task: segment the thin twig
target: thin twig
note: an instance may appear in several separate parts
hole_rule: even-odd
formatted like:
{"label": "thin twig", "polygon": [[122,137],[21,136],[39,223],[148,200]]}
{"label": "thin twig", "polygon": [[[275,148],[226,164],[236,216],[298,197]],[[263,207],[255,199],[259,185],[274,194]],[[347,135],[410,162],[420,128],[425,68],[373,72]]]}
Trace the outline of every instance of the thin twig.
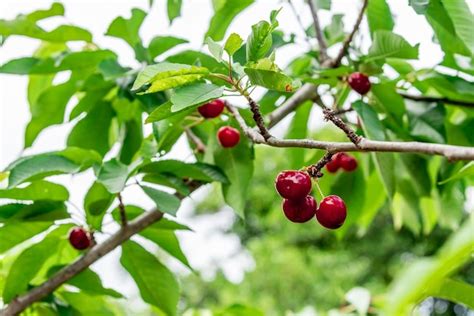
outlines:
{"label": "thin twig", "polygon": [[349,47],[352,41],[355,34],[359,28],[364,15],[364,12],[368,4],[368,0],[364,0],[363,5],[360,11],[356,21],[351,32],[350,33],[346,38],[343,43],[343,45],[335,59],[331,62],[331,68],[335,68],[339,66]]}
{"label": "thin twig", "polygon": [[313,0],[307,0],[311,13],[314,23],[313,23],[315,30],[317,40],[319,45],[320,51],[320,63],[322,63],[328,59],[327,50],[327,45],[324,38],[319,19],[317,10],[314,5]]}
{"label": "thin twig", "polygon": [[185,132],[187,136],[196,146],[196,151],[200,153],[204,153],[206,151],[206,147],[200,138],[189,128],[185,128]]}
{"label": "thin twig", "polygon": [[307,167],[307,171],[310,176],[314,178],[319,178],[323,176],[323,174],[321,171],[324,166],[331,161],[333,154],[332,152],[327,152],[317,163]]}
{"label": "thin twig", "polygon": [[126,213],[125,206],[122,199],[121,193],[117,193],[117,197],[119,202],[119,205],[118,205],[121,222],[122,227],[128,226],[127,225],[127,218]]}
{"label": "thin twig", "polygon": [[467,101],[455,100],[445,97],[424,96],[422,95],[413,95],[407,94],[403,92],[398,92],[400,96],[404,98],[419,102],[439,102],[447,104],[456,105],[467,107],[474,107],[474,102],[472,101]]}
{"label": "thin twig", "polygon": [[351,140],[357,147],[358,145],[362,139],[362,137],[358,135],[339,117],[330,109],[324,106],[323,111],[326,120],[328,120],[332,122],[345,133],[350,140]]}

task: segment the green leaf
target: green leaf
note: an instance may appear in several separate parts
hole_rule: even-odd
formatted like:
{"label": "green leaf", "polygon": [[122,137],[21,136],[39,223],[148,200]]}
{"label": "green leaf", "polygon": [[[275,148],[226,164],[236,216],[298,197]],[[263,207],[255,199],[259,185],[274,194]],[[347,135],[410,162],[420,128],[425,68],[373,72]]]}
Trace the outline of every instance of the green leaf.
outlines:
{"label": "green leaf", "polygon": [[243,39],[236,33],[232,33],[228,38],[224,46],[224,49],[229,55],[230,56],[234,55],[236,51],[240,49],[240,48],[243,44]]}
{"label": "green leaf", "polygon": [[179,285],[172,273],[151,254],[137,244],[131,241],[127,241],[122,246],[122,255],[120,261],[123,266],[130,274],[135,281],[139,289],[142,299],[146,302],[159,308],[167,315],[173,316],[177,314],[177,306],[179,298]]}
{"label": "green leaf", "polygon": [[[344,40],[345,38],[343,19],[343,15],[339,14],[335,14],[332,18],[331,23],[328,25],[323,29],[323,33],[327,43],[328,47],[329,47],[335,44]],[[313,28],[311,25],[310,30],[314,30],[314,26]]]}
{"label": "green leaf", "polygon": [[407,101],[406,104],[409,123],[410,133],[413,137],[419,140],[438,143],[446,143],[446,131],[444,122],[446,113],[445,107],[441,104],[420,102]]}
{"label": "green leaf", "polygon": [[114,200],[114,196],[108,192],[106,187],[102,184],[98,182],[94,182],[86,194],[84,201],[84,208],[86,215],[87,222],[95,229],[100,230],[103,217],[110,206]]}
{"label": "green leaf", "polygon": [[368,55],[364,59],[365,62],[373,61],[375,60],[387,58],[418,59],[418,50],[419,44],[412,46],[402,37],[396,34],[389,31],[379,30],[374,33],[374,40],[372,46],[370,47]]}
{"label": "green leaf", "polygon": [[230,306],[219,312],[215,313],[215,316],[264,316],[265,314],[261,311],[253,307],[246,306],[239,304],[234,304]]}
{"label": "green leaf", "polygon": [[105,295],[110,296],[116,298],[121,298],[124,296],[114,290],[104,287],[100,278],[95,272],[90,269],[86,269],[75,276],[66,283],[76,287],[88,294],[95,295]]}
{"label": "green leaf", "polygon": [[61,185],[41,180],[30,183],[27,187],[21,188],[15,188],[3,190],[0,190],[0,198],[5,198],[19,200],[42,200],[65,201],[69,199],[69,193],[65,187]]}
{"label": "green leaf", "polygon": [[121,192],[125,186],[126,182],[128,179],[130,170],[128,166],[122,163],[115,159],[108,161],[104,163],[98,172],[97,177],[97,181],[105,186],[108,191],[113,194]]}
{"label": "green leaf", "polygon": [[167,3],[167,12],[170,25],[171,24],[175,18],[179,17],[181,14],[182,0],[168,0]]}
{"label": "green leaf", "polygon": [[140,235],[150,240],[156,244],[161,248],[177,259],[181,262],[186,266],[192,269],[189,264],[188,260],[182,251],[178,240],[176,236],[174,231],[170,230],[164,230],[153,228],[148,228],[139,233]]}
{"label": "green leaf", "polygon": [[134,159],[136,154],[140,149],[142,144],[143,138],[143,134],[141,116],[134,120],[130,120],[125,123],[125,136],[123,140],[122,147],[120,153],[120,161],[126,164],[130,164]]}
{"label": "green leaf", "polygon": [[246,67],[244,70],[248,76],[252,84],[264,87],[268,89],[273,90],[285,92],[291,92],[296,90],[301,86],[301,82],[294,80],[288,76],[281,72],[270,70],[252,68]]}
{"label": "green leaf", "polygon": [[11,222],[13,223],[8,223],[1,227],[0,228],[0,240],[2,241],[0,244],[0,254],[1,254],[12,248],[17,245],[33,237],[49,228],[51,226],[51,222]]}
{"label": "green leaf", "polygon": [[409,5],[412,6],[416,13],[420,14],[424,14],[426,11],[430,3],[430,0],[409,0]]}
{"label": "green leaf", "polygon": [[137,90],[147,84],[151,84],[144,93],[149,93],[161,91],[181,86],[200,79],[206,76],[209,72],[208,68],[192,66],[181,64],[176,64],[164,62],[159,64],[145,67],[145,69],[139,73],[133,85],[132,90]]}
{"label": "green leaf", "polygon": [[109,137],[109,130],[112,120],[115,114],[109,102],[98,102],[89,113],[74,126],[69,135],[67,141],[67,145],[81,148],[94,150],[103,156],[110,150]]}
{"label": "green leaf", "polygon": [[207,37],[204,43],[208,45],[208,48],[211,54],[216,60],[218,63],[222,62],[222,57],[224,49],[223,48],[220,44],[212,40],[212,38],[208,37]]}
{"label": "green leaf", "polygon": [[110,25],[105,35],[116,37],[124,40],[133,48],[141,42],[139,35],[139,30],[146,16],[146,14],[143,10],[134,8],[129,19],[126,19],[122,17],[117,17]]}
{"label": "green leaf", "polygon": [[175,189],[179,193],[184,196],[190,195],[190,191],[188,187],[185,183],[184,180],[171,174],[162,173],[164,174],[153,174],[145,175],[142,180],[143,181],[155,184],[166,186]]}
{"label": "green leaf", "polygon": [[444,184],[450,182],[454,180],[460,179],[472,176],[474,176],[474,162],[472,161],[465,165],[457,172],[453,175],[446,179],[438,183],[440,184]]}
{"label": "green leaf", "polygon": [[42,178],[56,174],[69,173],[74,173],[80,171],[80,167],[81,166],[66,158],[59,153],[53,153],[46,153],[22,158],[10,165],[7,170],[10,170],[8,188],[12,188],[24,182]]}
{"label": "green leaf", "polygon": [[455,280],[450,279],[446,279],[440,284],[438,290],[430,289],[430,296],[432,296],[443,299],[460,304],[462,304],[474,310],[474,302],[472,299],[472,293],[474,293],[474,287],[470,284],[463,282]]}
{"label": "green leaf", "polygon": [[40,270],[46,260],[57,253],[57,249],[59,244],[59,240],[67,231],[68,227],[61,227],[48,234],[42,241],[41,241],[29,247],[19,255],[13,264],[6,279],[5,286],[3,292],[3,301],[8,303],[17,296],[25,293],[28,289],[28,284]]}
{"label": "green leaf", "polygon": [[151,41],[148,47],[148,49],[151,59],[153,59],[160,55],[177,46],[183,44],[188,43],[188,41],[184,39],[179,38],[170,36],[155,36]]}
{"label": "green leaf", "polygon": [[112,305],[108,303],[104,297],[98,296],[90,296],[83,292],[67,292],[63,291],[59,296],[68,304],[73,307],[72,313],[77,313],[80,315],[94,315],[109,316],[113,316],[117,315],[118,311],[114,311]]}
{"label": "green leaf", "polygon": [[219,41],[223,39],[227,29],[230,24],[235,17],[242,11],[252,4],[255,0],[223,0],[218,7],[215,7],[215,12],[210,22],[209,28],[205,34],[205,38],[210,37],[215,41]]}
{"label": "green leaf", "polygon": [[275,19],[277,14],[274,14],[273,18],[272,23],[265,21],[261,21],[256,24],[252,25],[252,32],[247,39],[246,50],[247,61],[252,61],[256,62],[260,59],[265,57],[272,46],[272,33],[274,29],[278,26],[278,22]]}
{"label": "green leaf", "polygon": [[399,125],[399,126],[403,126],[403,117],[406,112],[404,99],[396,91],[396,87],[395,83],[389,82],[382,82],[384,83],[376,84],[372,85],[371,90],[376,99],[385,111],[393,116]]}
{"label": "green leaf", "polygon": [[172,103],[171,112],[178,112],[186,109],[192,107],[196,107],[214,99],[221,97],[223,95],[224,87],[217,86],[212,84],[199,83],[187,86],[177,89],[170,99]]}
{"label": "green leaf", "polygon": [[146,118],[145,122],[148,123],[158,122],[168,118],[171,118],[175,116],[180,116],[185,115],[185,116],[191,113],[194,109],[194,107],[188,108],[186,108],[180,111],[172,111],[173,104],[170,100],[165,103],[160,105]]}
{"label": "green leaf", "polygon": [[8,223],[12,223],[16,221],[41,222],[52,222],[56,220],[67,218],[69,217],[64,203],[47,200],[42,201],[36,201],[32,204],[22,204],[18,203],[12,204],[8,204],[0,206],[0,221]]}
{"label": "green leaf", "polygon": [[370,33],[373,38],[374,33],[379,30],[383,30],[392,31],[394,26],[394,21],[391,13],[390,8],[385,0],[373,0],[369,2],[366,11],[370,32]]}
{"label": "green leaf", "polygon": [[159,211],[175,216],[179,208],[181,203],[179,199],[175,196],[166,192],[162,191],[149,187],[145,186],[141,186],[142,190],[154,201]]}
{"label": "green leaf", "polygon": [[442,0],[442,3],[454,26],[455,31],[457,35],[464,43],[469,49],[472,55],[474,55],[474,38],[472,35],[472,30],[473,26],[474,16],[470,8],[464,0]]}

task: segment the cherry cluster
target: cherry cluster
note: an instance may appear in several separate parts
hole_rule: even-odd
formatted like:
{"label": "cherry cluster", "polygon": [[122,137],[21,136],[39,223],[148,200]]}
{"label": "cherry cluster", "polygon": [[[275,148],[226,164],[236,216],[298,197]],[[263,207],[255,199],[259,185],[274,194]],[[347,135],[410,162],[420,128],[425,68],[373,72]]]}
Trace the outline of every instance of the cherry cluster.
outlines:
{"label": "cherry cluster", "polygon": [[281,172],[276,178],[275,185],[278,192],[284,199],[282,206],[285,216],[291,221],[297,223],[304,223],[316,216],[317,221],[323,226],[329,229],[336,229],[342,226],[346,218],[346,207],[344,202],[339,196],[331,195],[323,198],[318,209],[316,200],[310,194],[312,187],[311,179],[307,172],[290,170]]}
{"label": "cherry cluster", "polygon": [[[223,126],[218,130],[217,135],[218,140],[222,147],[227,148],[231,148],[235,146],[239,143],[240,139],[240,132],[236,129],[230,126]],[[197,108],[203,118],[209,119],[218,117],[224,110],[225,106],[225,101],[218,99],[209,102]]]}
{"label": "cherry cluster", "polygon": [[332,158],[330,162],[326,164],[326,168],[328,172],[333,173],[337,172],[340,168],[344,170],[345,171],[350,172],[354,171],[357,167],[358,165],[357,161],[354,157],[347,154],[343,152],[339,152],[341,153],[336,153]]}

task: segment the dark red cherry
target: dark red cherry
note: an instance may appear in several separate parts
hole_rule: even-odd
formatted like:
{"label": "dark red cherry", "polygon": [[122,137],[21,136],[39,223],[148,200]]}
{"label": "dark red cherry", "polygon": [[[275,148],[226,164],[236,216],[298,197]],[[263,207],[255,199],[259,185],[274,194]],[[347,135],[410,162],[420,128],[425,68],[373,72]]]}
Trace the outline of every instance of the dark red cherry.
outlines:
{"label": "dark red cherry", "polygon": [[80,227],[75,227],[70,230],[69,235],[69,241],[70,243],[75,249],[82,250],[89,248],[91,244],[91,237],[89,233],[84,228]]}
{"label": "dark red cherry", "polygon": [[359,94],[363,95],[370,91],[371,87],[371,83],[370,82],[369,77],[364,74],[359,72],[356,72],[351,74],[348,78],[348,83],[352,89],[359,93]]}
{"label": "dark red cherry", "polygon": [[337,153],[333,155],[331,160],[330,162],[326,164],[326,170],[331,173],[335,173],[341,167],[340,163],[340,159],[341,153]]}
{"label": "dark red cherry", "polygon": [[306,197],[310,193],[312,184],[311,183],[311,179],[306,172],[290,170],[291,171],[283,171],[279,173],[275,181],[275,185],[278,192],[283,198],[295,200],[302,199]]}
{"label": "dark red cherry", "polygon": [[236,129],[229,126],[223,126],[218,130],[217,135],[219,141],[221,145],[225,148],[230,148],[235,146],[239,143],[240,139],[240,132]]}
{"label": "dark red cherry", "polygon": [[350,172],[355,170],[357,168],[358,164],[356,159],[350,155],[344,154],[339,159],[339,163],[340,167],[346,171]]}
{"label": "dark red cherry", "polygon": [[297,223],[303,223],[308,221],[313,218],[316,212],[317,204],[316,200],[311,196],[309,195],[302,199],[296,200],[285,199],[282,205],[285,216],[291,221]]}
{"label": "dark red cherry", "polygon": [[225,102],[223,100],[217,99],[212,101],[211,101],[199,107],[198,108],[198,112],[205,118],[214,118],[220,115],[223,111],[225,106]]}
{"label": "dark red cherry", "polygon": [[316,217],[319,223],[323,226],[329,229],[336,229],[342,226],[346,218],[347,213],[345,203],[340,197],[335,195],[331,195],[326,197],[322,200],[318,209],[316,212]]}

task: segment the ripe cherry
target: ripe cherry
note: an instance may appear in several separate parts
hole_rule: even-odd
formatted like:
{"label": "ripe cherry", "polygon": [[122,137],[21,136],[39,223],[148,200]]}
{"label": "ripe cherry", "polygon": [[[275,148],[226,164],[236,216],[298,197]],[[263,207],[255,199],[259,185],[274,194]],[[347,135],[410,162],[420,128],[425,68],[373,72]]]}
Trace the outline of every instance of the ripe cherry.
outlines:
{"label": "ripe cherry", "polygon": [[371,84],[369,78],[365,74],[358,72],[356,72],[351,74],[348,78],[348,83],[352,89],[359,93],[359,94],[363,95],[370,91],[371,87]]}
{"label": "ripe cherry", "polygon": [[353,157],[349,155],[345,154],[344,154],[339,157],[339,163],[340,167],[346,171],[350,172],[355,170],[356,169],[358,165],[357,160]]}
{"label": "ripe cherry", "polygon": [[342,153],[336,153],[336,154],[332,156],[332,158],[330,162],[326,164],[326,168],[328,172],[333,173],[337,172],[337,170],[341,167],[340,162],[340,157]]}
{"label": "ripe cherry", "polygon": [[91,244],[91,237],[89,233],[84,228],[80,227],[75,227],[70,230],[69,235],[69,241],[72,246],[76,249],[81,250],[87,249]]}
{"label": "ripe cherry", "polygon": [[239,143],[240,139],[240,132],[236,129],[229,126],[224,126],[219,129],[217,133],[218,139],[221,145],[225,148],[230,148],[235,146]]}
{"label": "ripe cherry", "polygon": [[209,102],[199,107],[198,108],[198,112],[205,118],[214,118],[220,115],[223,111],[225,106],[225,102],[223,100],[217,99]]}
{"label": "ripe cherry", "polygon": [[298,171],[283,171],[278,174],[275,183],[275,185],[278,192],[283,198],[294,200],[303,199],[310,193],[311,189],[311,179],[306,172]]}
{"label": "ripe cherry", "polygon": [[331,195],[326,197],[322,200],[318,209],[316,212],[316,217],[319,223],[323,226],[329,229],[336,229],[342,226],[346,218],[346,207],[344,201],[340,197],[335,195]]}
{"label": "ripe cherry", "polygon": [[317,204],[316,200],[312,196],[308,195],[305,198],[296,200],[285,199],[282,204],[283,210],[285,215],[290,221],[298,223],[303,223],[308,221],[313,218],[316,212]]}

